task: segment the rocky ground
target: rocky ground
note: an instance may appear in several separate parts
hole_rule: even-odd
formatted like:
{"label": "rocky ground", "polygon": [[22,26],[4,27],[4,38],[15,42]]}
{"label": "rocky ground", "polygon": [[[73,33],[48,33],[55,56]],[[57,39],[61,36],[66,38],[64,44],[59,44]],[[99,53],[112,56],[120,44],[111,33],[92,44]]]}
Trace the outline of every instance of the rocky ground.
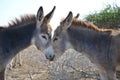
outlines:
{"label": "rocky ground", "polygon": [[50,62],[47,60],[45,58],[44,54],[39,51],[33,46],[32,46],[22,51],[22,66],[18,66],[14,68],[11,70],[10,71],[8,66],[6,77],[7,75],[7,80],[100,80],[97,71],[96,67],[84,56],[81,54],[73,50],[69,50],[65,52],[65,53],[58,61],[54,62]]}

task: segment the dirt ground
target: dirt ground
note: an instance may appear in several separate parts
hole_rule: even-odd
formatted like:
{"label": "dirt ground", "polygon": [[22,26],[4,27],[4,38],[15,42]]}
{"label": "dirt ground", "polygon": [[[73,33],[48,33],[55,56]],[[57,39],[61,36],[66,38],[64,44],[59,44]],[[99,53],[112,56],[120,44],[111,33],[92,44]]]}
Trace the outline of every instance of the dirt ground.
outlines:
{"label": "dirt ground", "polygon": [[69,50],[65,52],[65,53],[58,61],[54,62],[50,62],[47,60],[46,59],[43,53],[38,50],[33,46],[30,46],[30,47],[21,52],[22,56],[22,66],[17,66],[11,70],[9,69],[9,65],[8,67],[6,73],[7,71],[6,78],[7,76],[7,80],[101,80],[98,78],[100,78],[97,72],[97,69],[86,57],[79,53],[73,50]]}

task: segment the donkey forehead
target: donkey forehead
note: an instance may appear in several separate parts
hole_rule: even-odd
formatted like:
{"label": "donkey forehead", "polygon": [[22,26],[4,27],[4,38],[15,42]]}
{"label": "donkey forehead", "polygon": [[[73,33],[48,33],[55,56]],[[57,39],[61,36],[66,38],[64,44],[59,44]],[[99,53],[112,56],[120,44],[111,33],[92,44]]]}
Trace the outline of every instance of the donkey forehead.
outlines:
{"label": "donkey forehead", "polygon": [[51,34],[52,30],[51,25],[48,23],[44,23],[46,24],[42,24],[41,27],[41,32],[47,34]]}
{"label": "donkey forehead", "polygon": [[61,27],[59,26],[58,26],[55,31],[54,34],[54,36],[59,36],[59,35],[62,31]]}
{"label": "donkey forehead", "polygon": [[47,26],[48,28],[47,27],[48,33],[49,34],[51,34],[52,30],[51,26],[48,22]]}

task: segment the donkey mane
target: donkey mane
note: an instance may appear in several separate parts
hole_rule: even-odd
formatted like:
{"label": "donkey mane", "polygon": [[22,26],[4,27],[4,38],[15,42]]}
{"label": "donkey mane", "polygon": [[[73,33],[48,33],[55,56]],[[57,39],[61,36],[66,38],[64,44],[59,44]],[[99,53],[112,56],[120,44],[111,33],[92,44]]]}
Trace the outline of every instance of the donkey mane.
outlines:
{"label": "donkey mane", "polygon": [[36,20],[36,16],[33,14],[29,14],[31,15],[25,15],[20,17],[20,19],[16,18],[15,19],[10,21],[10,23],[8,23],[8,26],[1,26],[5,28],[1,28],[4,29],[17,26],[28,24],[32,22],[35,22]]}
{"label": "donkey mane", "polygon": [[[81,20],[78,20],[79,19],[73,18],[72,25],[74,25],[79,27],[79,26],[85,28],[91,29],[99,32],[108,32],[111,33],[113,30],[112,29],[102,29],[102,28],[98,28],[99,27],[89,22],[86,22]],[[81,26],[80,25],[81,25]]]}
{"label": "donkey mane", "polygon": [[0,26],[0,30],[4,29],[6,27]]}

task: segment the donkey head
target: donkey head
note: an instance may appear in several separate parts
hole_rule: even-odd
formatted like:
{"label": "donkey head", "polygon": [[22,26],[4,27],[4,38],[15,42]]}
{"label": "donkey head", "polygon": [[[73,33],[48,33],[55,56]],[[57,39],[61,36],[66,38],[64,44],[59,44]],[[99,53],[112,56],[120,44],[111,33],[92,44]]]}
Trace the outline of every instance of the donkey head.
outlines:
{"label": "donkey head", "polygon": [[[56,58],[62,55],[65,51],[66,50],[72,47],[69,41],[69,39],[67,31],[68,29],[71,25],[73,16],[72,12],[69,12],[68,16],[62,21],[55,31],[54,34],[53,38],[52,43],[54,50],[55,56]],[[48,58],[49,60],[49,56],[54,55],[51,53],[51,55],[50,54],[50,52]],[[47,53],[46,55],[48,55]]]}
{"label": "donkey head", "polygon": [[51,10],[53,11],[50,11],[44,18],[44,14],[43,9],[44,8],[40,7],[37,13],[37,17],[36,20],[37,18],[36,25],[36,29],[34,33],[33,40],[32,38],[32,43],[35,44],[36,47],[43,52],[44,52],[45,49],[51,45],[51,31],[52,31],[51,27],[49,23],[53,15],[54,11],[56,7],[54,6],[55,7]]}

